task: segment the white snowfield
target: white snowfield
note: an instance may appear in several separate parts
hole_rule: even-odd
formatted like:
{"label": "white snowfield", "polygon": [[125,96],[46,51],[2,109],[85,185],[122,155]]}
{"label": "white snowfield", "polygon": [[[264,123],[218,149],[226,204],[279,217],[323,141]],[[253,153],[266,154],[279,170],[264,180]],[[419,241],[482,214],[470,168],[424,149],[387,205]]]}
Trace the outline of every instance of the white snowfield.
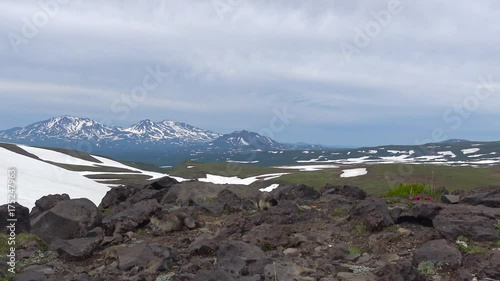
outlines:
{"label": "white snowfield", "polygon": [[355,177],[365,175],[368,173],[366,168],[356,168],[354,169],[350,169],[342,170],[343,173],[339,176],[343,178]]}
{"label": "white snowfield", "polygon": [[[17,200],[20,204],[29,208],[33,208],[36,200],[46,195],[67,193],[71,198],[88,198],[97,205],[99,204],[106,193],[110,189],[106,185],[98,183],[81,175],[47,163],[9,151],[0,147],[0,178],[2,182],[7,182],[7,173],[8,169],[13,167],[17,169]],[[8,200],[7,197],[7,191],[2,193],[0,204],[6,204]]]}

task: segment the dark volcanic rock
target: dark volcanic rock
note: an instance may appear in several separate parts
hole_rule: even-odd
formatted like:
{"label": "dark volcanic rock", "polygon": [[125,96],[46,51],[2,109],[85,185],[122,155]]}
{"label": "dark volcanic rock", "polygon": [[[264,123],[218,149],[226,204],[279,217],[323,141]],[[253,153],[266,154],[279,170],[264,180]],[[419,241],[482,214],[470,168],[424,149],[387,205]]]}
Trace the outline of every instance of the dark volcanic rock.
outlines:
{"label": "dark volcanic rock", "polygon": [[449,204],[458,204],[460,200],[460,196],[458,195],[444,195],[441,197],[441,201],[444,203]]}
{"label": "dark volcanic rock", "polygon": [[175,184],[179,183],[178,181],[173,178],[167,176],[157,180],[145,186],[146,189],[162,190],[170,187],[174,185]]}
{"label": "dark volcanic rock", "polygon": [[433,203],[414,203],[409,210],[400,214],[397,218],[397,222],[400,223],[405,222],[409,222],[418,223],[423,225],[432,226],[432,221],[439,213],[443,209],[440,205]]}
{"label": "dark volcanic rock", "polygon": [[496,241],[500,239],[500,235],[494,225],[500,218],[500,209],[496,208],[489,208],[481,206],[451,205],[447,205],[445,209],[441,210],[439,214],[432,220],[434,228],[438,231],[445,237],[449,239],[455,239],[459,236],[464,236],[476,241]]}
{"label": "dark volcanic rock", "polygon": [[382,229],[384,227],[390,226],[394,224],[394,222],[387,208],[387,206],[384,200],[379,198],[369,198],[360,202],[352,208],[350,214],[352,216],[361,218],[368,230],[373,231]]}
{"label": "dark volcanic rock", "polygon": [[320,193],[313,188],[305,185],[291,185],[283,186],[279,188],[272,191],[271,193],[274,198],[279,201],[284,200],[295,200],[299,199],[306,200],[314,200],[320,198]]}
{"label": "dark volcanic rock", "polygon": [[103,198],[99,206],[99,207],[103,209],[107,209],[112,208],[127,200],[135,191],[135,188],[131,186],[121,186],[119,187],[111,188],[106,194]]}
{"label": "dark volcanic rock", "polygon": [[67,240],[57,239],[49,245],[49,249],[58,253],[62,258],[72,260],[81,260],[90,257],[102,241],[104,237],[104,233],[101,228],[97,228],[88,233],[87,237],[83,238]]}
{"label": "dark volcanic rock", "polygon": [[366,199],[367,195],[366,192],[358,187],[354,186],[345,185],[341,186],[328,184],[323,188],[322,196],[333,194],[338,194],[342,195],[346,197],[350,197],[355,199],[362,200]]}
{"label": "dark volcanic rock", "polygon": [[55,194],[53,195],[49,195],[41,197],[40,199],[35,202],[35,207],[32,209],[31,214],[31,218],[33,219],[40,214],[54,207],[59,203],[65,201],[70,200],[70,198],[68,194]]}
{"label": "dark volcanic rock", "polygon": [[460,201],[462,203],[471,205],[475,206],[477,205],[481,205],[493,208],[500,208],[500,187],[492,187],[487,189],[489,191],[478,193],[463,197]]}
{"label": "dark volcanic rock", "polygon": [[458,248],[444,239],[436,240],[430,241],[426,243],[414,250],[413,255],[413,264],[417,266],[419,263],[429,261],[435,262],[447,267],[454,268],[460,268],[462,261],[462,256]]}
{"label": "dark volcanic rock", "polygon": [[7,229],[13,222],[8,221],[8,219],[18,219],[15,223],[15,233],[17,234],[25,232],[30,232],[30,216],[29,209],[17,203],[13,203],[15,204],[10,204],[11,208],[10,209],[14,208],[14,212],[15,216],[14,217],[10,216],[9,211],[9,204],[4,205],[0,206],[0,228],[4,232],[10,233],[12,229]]}
{"label": "dark volcanic rock", "polygon": [[108,249],[108,253],[115,252],[118,263],[118,267],[122,270],[128,271],[133,268],[137,268],[147,274],[153,274],[153,273],[166,271],[171,269],[173,264],[179,257],[177,250],[160,244],[152,243],[141,243],[127,246],[119,246]]}
{"label": "dark volcanic rock", "polygon": [[207,271],[198,273],[193,280],[194,281],[235,281],[236,279],[227,273],[221,270],[215,270],[213,271]]}
{"label": "dark volcanic rock", "polygon": [[219,266],[221,269],[235,276],[252,276],[264,273],[264,269],[266,265],[272,262],[261,249],[251,244],[238,241],[232,241],[228,242],[225,242],[221,244],[217,253],[217,258]]}
{"label": "dark volcanic rock", "polygon": [[87,199],[73,199],[71,200],[63,201],[59,203],[54,207],[49,210],[42,213],[31,222],[31,230],[45,241],[49,243],[56,238],[65,239],[72,239],[85,237],[88,231],[98,226],[101,221],[102,215],[94,203]]}
{"label": "dark volcanic rock", "polygon": [[133,231],[139,226],[148,222],[152,214],[153,214],[161,210],[161,206],[155,199],[149,199],[151,200],[142,201],[135,204],[131,206],[123,211],[116,214],[105,217],[102,221],[102,223],[107,235],[113,235],[113,233],[125,233],[128,231]]}

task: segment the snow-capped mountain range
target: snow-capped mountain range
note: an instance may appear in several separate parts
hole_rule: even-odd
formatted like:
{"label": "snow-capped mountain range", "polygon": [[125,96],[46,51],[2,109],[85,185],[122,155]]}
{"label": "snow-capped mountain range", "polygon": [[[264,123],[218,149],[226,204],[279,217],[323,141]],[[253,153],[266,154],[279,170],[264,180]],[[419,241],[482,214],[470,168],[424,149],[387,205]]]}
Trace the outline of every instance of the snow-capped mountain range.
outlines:
{"label": "snow-capped mountain range", "polygon": [[243,149],[250,148],[273,149],[284,146],[271,139],[252,132],[244,131],[239,131],[224,135],[205,130],[180,122],[167,120],[159,122],[154,122],[150,120],[144,120],[127,128],[105,125],[90,119],[70,116],[62,116],[39,122],[20,128],[14,128],[0,132],[0,141],[41,146],[63,147],[69,145],[74,145],[83,142],[89,142],[100,150],[121,148],[126,149],[147,149],[151,147],[169,149],[174,149],[190,147],[206,147],[212,150],[217,149]]}

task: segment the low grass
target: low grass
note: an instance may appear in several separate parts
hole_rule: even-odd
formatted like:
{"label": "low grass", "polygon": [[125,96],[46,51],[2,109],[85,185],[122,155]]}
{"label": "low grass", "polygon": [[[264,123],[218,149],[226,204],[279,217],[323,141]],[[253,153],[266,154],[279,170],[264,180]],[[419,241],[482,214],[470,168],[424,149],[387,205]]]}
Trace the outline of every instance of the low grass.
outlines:
{"label": "low grass", "polygon": [[[340,178],[342,168],[308,172],[296,172],[290,175],[286,175],[271,181],[272,183],[289,184],[293,184],[302,183],[320,189],[327,183],[338,185],[353,185],[361,187],[368,193],[377,195],[384,194],[391,188],[397,186],[402,183],[416,182],[434,186],[445,186],[449,191],[460,190],[469,190],[483,186],[497,185],[500,181],[500,167],[477,168],[469,167],[456,167],[433,165],[407,165],[403,166],[395,164],[379,164],[366,166],[368,174],[366,175],[350,178]],[[399,172],[403,169],[403,173]]]}
{"label": "low grass", "polygon": [[44,161],[46,162],[70,171],[85,172],[95,172],[116,173],[142,173],[139,171],[135,171],[123,168],[104,166],[89,166],[79,165],[65,164],[48,161]]}
{"label": "low grass", "polygon": [[[240,164],[236,163],[205,163],[189,161],[176,167],[168,172],[170,175],[187,178],[193,178],[204,177],[208,174],[211,174],[229,177],[237,176],[238,177],[243,178],[273,173],[293,172],[290,170],[260,166]],[[192,166],[193,168],[188,169],[187,166]]]}
{"label": "low grass", "polygon": [[347,251],[348,249],[349,254],[361,254],[362,250],[358,247],[354,245],[349,245]]}
{"label": "low grass", "polygon": [[86,175],[85,177],[96,181],[99,182],[99,180],[113,180],[111,181],[101,181],[101,183],[106,184],[118,184],[129,185],[142,184],[146,182],[147,180],[151,179],[151,176],[146,175],[142,174],[98,174],[94,175]]}

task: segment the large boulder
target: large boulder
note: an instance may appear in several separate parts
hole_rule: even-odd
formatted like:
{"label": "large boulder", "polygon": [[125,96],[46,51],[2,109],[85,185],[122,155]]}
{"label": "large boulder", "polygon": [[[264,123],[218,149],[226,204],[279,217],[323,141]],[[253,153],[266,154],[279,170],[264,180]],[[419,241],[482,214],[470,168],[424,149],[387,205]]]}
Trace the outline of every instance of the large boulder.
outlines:
{"label": "large boulder", "polygon": [[87,237],[83,238],[73,239],[68,240],[58,239],[54,240],[49,246],[49,250],[56,252],[64,259],[73,260],[82,260],[90,257],[103,240],[104,236],[104,231],[100,228],[96,228],[88,233]]}
{"label": "large boulder", "polygon": [[127,200],[135,191],[137,187],[129,186],[121,186],[119,187],[115,187],[110,189],[103,198],[99,206],[102,209],[109,209],[119,205],[121,203]]}
{"label": "large boulder", "polygon": [[145,186],[145,189],[149,189],[160,190],[166,189],[174,185],[175,184],[180,183],[175,179],[167,176],[162,178],[161,178],[150,183]]}
{"label": "large boulder", "polygon": [[421,246],[414,250],[413,255],[413,264],[416,266],[423,262],[433,262],[437,265],[443,266],[451,268],[459,268],[462,263],[462,256],[458,248],[444,239],[436,240],[429,241]]}
{"label": "large boulder", "polygon": [[58,203],[69,200],[71,199],[68,194],[53,194],[51,195],[43,196],[35,202],[35,206],[32,210],[31,213],[31,218],[33,219],[40,214],[56,206]]}
{"label": "large boulder", "polygon": [[500,219],[500,209],[481,206],[453,205],[446,205],[432,221],[434,228],[444,236],[449,239],[455,239],[459,236],[464,236],[475,241],[496,241],[500,240],[500,236],[495,226],[496,222]]}
{"label": "large boulder", "polygon": [[180,258],[177,250],[157,243],[140,243],[126,246],[117,246],[106,249],[105,254],[109,259],[116,259],[118,268],[122,270],[127,271],[134,269],[141,271],[147,274],[158,274],[156,273],[171,270],[174,262]]}
{"label": "large boulder", "polygon": [[[0,229],[5,232],[9,232],[9,233],[13,231],[17,234],[25,232],[30,232],[30,215],[29,209],[17,203],[12,204],[8,204],[0,206]],[[15,224],[15,228],[7,227],[13,225],[11,224]],[[16,219],[16,221],[8,221],[11,219]]]}
{"label": "large boulder", "polygon": [[272,262],[272,260],[266,257],[265,253],[258,247],[251,244],[238,241],[229,241],[221,244],[217,253],[218,267],[234,276],[251,276],[264,274],[265,266]]}
{"label": "large boulder", "polygon": [[397,223],[409,222],[423,224],[421,225],[432,226],[432,221],[439,213],[443,208],[443,207],[438,204],[434,203],[422,203],[413,203],[409,210],[401,213],[397,216]]}
{"label": "large boulder", "polygon": [[88,231],[100,225],[102,217],[101,213],[93,202],[87,199],[71,199],[73,200],[62,201],[49,210],[42,213],[31,222],[31,230],[46,242],[49,243],[56,238],[65,239],[72,239],[85,237]]}
{"label": "large boulder", "polygon": [[102,221],[102,224],[105,230],[107,235],[120,234],[135,230],[139,226],[148,222],[149,222],[151,216],[162,209],[161,205],[154,199],[149,200],[141,201],[120,212],[116,214],[105,217]]}
{"label": "large boulder", "polygon": [[379,230],[385,227],[393,225],[394,221],[389,212],[386,204],[384,200],[379,198],[369,198],[360,202],[351,209],[350,214],[353,217],[357,217],[361,219],[364,223],[368,230],[373,231]]}
{"label": "large boulder", "polygon": [[321,194],[313,188],[302,184],[297,185],[291,185],[281,186],[277,189],[274,189],[271,193],[274,198],[279,201],[282,200],[296,200],[300,199],[305,200],[315,200],[319,198]]}
{"label": "large boulder", "polygon": [[460,201],[462,203],[472,205],[474,206],[481,205],[493,208],[500,208],[500,187],[491,187],[489,188],[485,188],[482,190],[483,192],[476,193],[468,196],[463,197]]}
{"label": "large boulder", "polygon": [[322,196],[337,194],[356,199],[360,200],[364,200],[367,196],[366,192],[358,187],[354,186],[344,185],[337,185],[327,184],[323,189]]}

